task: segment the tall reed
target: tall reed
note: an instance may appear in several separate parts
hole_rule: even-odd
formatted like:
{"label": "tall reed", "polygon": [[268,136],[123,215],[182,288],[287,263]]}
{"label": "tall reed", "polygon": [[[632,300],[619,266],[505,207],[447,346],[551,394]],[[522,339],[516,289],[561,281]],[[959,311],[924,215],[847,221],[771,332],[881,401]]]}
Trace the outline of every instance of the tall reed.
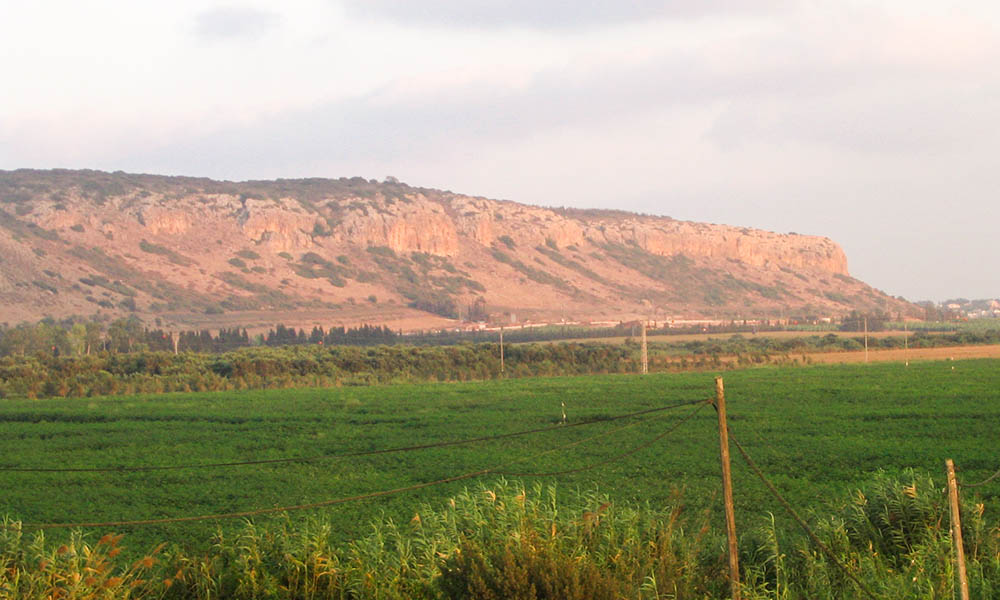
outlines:
{"label": "tall reed", "polygon": [[[0,530],[0,597],[31,600],[180,599],[449,599],[689,599],[728,597],[727,563],[721,525],[715,513],[686,511],[680,491],[666,508],[617,501],[596,491],[557,491],[555,486],[501,480],[467,489],[439,507],[419,506],[405,523],[383,518],[372,525],[371,533],[346,545],[333,545],[337,533],[320,518],[289,517],[246,525],[233,535],[219,530],[207,551],[192,551],[175,544],[126,560],[121,535],[90,536],[75,532],[67,543],[54,548],[41,533],[25,534],[18,523],[6,520]],[[862,579],[880,598],[951,598],[955,586],[945,498],[939,485],[927,477],[907,472],[901,479],[879,474],[869,484],[825,514],[811,517],[819,538],[836,554],[837,561]],[[808,539],[781,525],[784,516],[778,513],[741,535],[741,575],[748,600],[837,599],[864,597],[855,584]],[[963,508],[971,588],[975,598],[994,598],[1000,596],[1000,533],[981,505],[970,499]]]}

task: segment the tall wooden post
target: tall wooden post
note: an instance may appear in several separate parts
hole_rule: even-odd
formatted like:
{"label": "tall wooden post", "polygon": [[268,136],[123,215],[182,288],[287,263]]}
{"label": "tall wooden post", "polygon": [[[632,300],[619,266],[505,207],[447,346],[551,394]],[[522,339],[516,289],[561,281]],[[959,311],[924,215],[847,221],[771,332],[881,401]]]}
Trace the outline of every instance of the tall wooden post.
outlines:
{"label": "tall wooden post", "polygon": [[741,600],[739,573],[738,554],[732,487],[727,421],[723,378],[718,376],[715,380],[716,384],[716,407],[718,415],[723,488],[723,496],[726,520],[729,557],[731,592],[732,600]]}
{"label": "tall wooden post", "polygon": [[641,350],[641,371],[644,375],[648,373],[648,362],[647,341],[646,322],[643,320],[642,327]]}
{"label": "tall wooden post", "polygon": [[908,367],[909,364],[908,359],[908,330],[907,323],[904,315],[904,366]]}
{"label": "tall wooden post", "polygon": [[505,369],[504,360],[504,353],[503,332],[503,328],[501,325],[499,334],[500,354],[500,371],[502,375]]}
{"label": "tall wooden post", "polygon": [[961,528],[958,491],[953,460],[948,458],[945,462],[946,467],[951,517],[952,533],[955,548],[961,600],[969,600],[969,593]]}
{"label": "tall wooden post", "polygon": [[865,362],[868,363],[869,361],[868,338],[867,316],[864,319],[864,335],[865,357]]}

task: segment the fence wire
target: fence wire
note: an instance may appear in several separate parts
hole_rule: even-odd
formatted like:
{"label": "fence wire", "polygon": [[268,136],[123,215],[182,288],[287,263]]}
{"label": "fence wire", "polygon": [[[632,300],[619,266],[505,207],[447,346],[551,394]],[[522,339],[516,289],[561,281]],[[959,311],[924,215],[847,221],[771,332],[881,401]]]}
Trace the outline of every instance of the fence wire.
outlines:
{"label": "fence wire", "polygon": [[853,581],[864,594],[873,600],[880,600],[846,565],[841,562],[825,543],[821,541],[817,535],[804,519],[797,513],[791,505],[780,493],[759,468],[733,434],[731,427],[727,427],[729,439],[735,446],[755,475],[762,481],[769,491],[805,532],[817,547],[846,575]]}
{"label": "fence wire", "polygon": [[[105,528],[155,525],[239,518],[312,509],[388,496],[491,474],[529,477],[555,475],[582,472],[625,459],[661,440],[694,417],[702,406],[698,406],[670,428],[649,440],[613,457],[570,470],[548,473],[509,473],[505,470],[511,465],[585,443],[615,432],[608,432],[565,444],[556,448],[537,453],[529,457],[515,460],[495,467],[473,471],[431,481],[385,490],[317,502],[226,513],[153,519],[66,523],[36,523],[20,524],[21,529]],[[658,409],[651,409],[617,417],[614,420],[638,414],[648,414],[680,406],[697,404],[704,405],[707,401],[702,400]],[[636,425],[632,424],[616,428],[615,433]],[[606,422],[613,419],[605,419],[597,422]]]}
{"label": "fence wire", "polygon": [[[514,477],[539,477],[571,474],[588,470],[625,459],[653,445],[672,433],[682,425],[692,419],[707,402],[703,402],[698,405],[683,418],[677,421],[674,425],[645,443],[638,445],[623,453],[583,467],[557,471],[543,472],[531,472],[495,471],[495,474]],[[598,434],[589,438],[568,444],[557,449],[561,450],[571,446],[591,441],[606,434]],[[635,424],[619,428],[614,433],[632,426]]]}
{"label": "fence wire", "polygon": [[977,483],[969,484],[963,483],[959,483],[959,486],[963,488],[975,488],[987,485],[988,484],[1000,477],[1000,470],[998,470],[990,476],[984,480]]}
{"label": "fence wire", "polygon": [[0,466],[0,472],[53,473],[65,473],[136,472],[216,468],[271,464],[304,463],[326,460],[338,460],[350,458],[424,450],[506,439],[615,421],[666,411],[703,402],[705,400],[694,400],[661,407],[657,407],[609,417],[585,421],[566,423],[509,433],[399,447],[333,454],[226,462],[177,464],[171,465],[151,465],[96,467],[30,467]]}

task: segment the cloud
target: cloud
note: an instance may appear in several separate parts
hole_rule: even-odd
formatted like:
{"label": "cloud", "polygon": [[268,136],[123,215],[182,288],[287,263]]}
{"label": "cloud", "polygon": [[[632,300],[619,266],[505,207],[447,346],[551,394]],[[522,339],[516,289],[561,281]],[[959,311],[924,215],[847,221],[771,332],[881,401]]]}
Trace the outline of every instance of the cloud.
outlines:
{"label": "cloud", "polygon": [[279,25],[281,20],[280,15],[250,7],[229,6],[217,8],[202,12],[196,16],[194,28],[197,36],[204,41],[209,41],[239,39],[256,39]]}
{"label": "cloud", "polygon": [[582,73],[557,69],[542,71],[523,86],[488,85],[450,86],[413,93],[403,87],[388,86],[378,92],[315,105],[310,108],[278,112],[238,126],[202,134],[142,157],[143,161],[169,165],[169,171],[202,171],[207,164],[228,172],[251,172],[265,162],[269,168],[292,169],[317,158],[330,162],[367,160],[373,163],[385,163],[433,154],[445,154],[461,147],[484,147],[564,128],[585,127],[656,109],[700,104],[726,92],[718,87],[712,76],[687,69],[685,63],[666,58],[628,69],[612,66]]}
{"label": "cloud", "polygon": [[[815,50],[793,53],[791,39],[784,45],[771,39],[762,47],[746,39],[732,56],[719,50],[709,56],[667,53],[644,60],[579,69],[572,65],[538,71],[523,84],[486,83],[482,80],[427,87],[395,82],[376,92],[299,109],[275,112],[262,119],[188,140],[185,148],[168,148],[161,157],[214,155],[231,166],[254,164],[256,157],[270,155],[269,166],[295,166],[318,156],[330,161],[362,158],[386,162],[450,151],[459,147],[482,147],[565,129],[593,129],[642,115],[661,115],[717,107],[717,116],[702,133],[703,139],[723,149],[763,145],[779,148],[801,143],[840,152],[873,152],[929,155],[960,150],[961,143],[982,142],[995,133],[1000,122],[991,108],[993,97],[983,98],[978,72],[958,74],[886,63],[866,54],[845,66]],[[953,109],[958,100],[965,110]]]}
{"label": "cloud", "polygon": [[713,15],[738,16],[744,14],[768,12],[792,3],[784,0],[763,0],[756,2],[746,2],[742,0],[419,0],[338,0],[348,14],[364,18],[383,20],[409,25],[426,25],[471,28],[492,28],[521,27],[541,29],[562,29],[597,26],[654,19],[690,19]]}

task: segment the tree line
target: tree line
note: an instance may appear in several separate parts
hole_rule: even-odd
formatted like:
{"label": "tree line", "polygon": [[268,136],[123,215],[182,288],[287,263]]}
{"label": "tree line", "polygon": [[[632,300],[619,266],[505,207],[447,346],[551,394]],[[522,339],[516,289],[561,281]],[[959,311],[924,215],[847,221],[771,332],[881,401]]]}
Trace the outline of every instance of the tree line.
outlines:
{"label": "tree line", "polygon": [[[266,346],[319,345],[323,346],[342,345],[367,346],[401,344],[414,345],[452,345],[470,343],[499,343],[499,330],[455,330],[423,331],[405,334],[383,325],[363,325],[356,327],[314,327],[309,331],[279,324],[266,332],[252,335],[244,328],[232,328],[171,331],[158,326],[150,327],[136,316],[108,322],[67,319],[59,321],[48,318],[33,324],[24,323],[13,326],[0,326],[0,356],[46,354],[57,356],[82,356],[102,352],[120,353],[158,351],[221,353],[247,347]],[[563,340],[572,338],[595,339],[640,335],[641,325],[637,322],[625,322],[613,326],[596,328],[577,325],[553,325],[542,327],[506,329],[503,335],[506,342],[525,343]],[[750,325],[734,321],[723,325],[703,326],[699,325],[681,329],[664,326],[648,329],[648,335],[695,333],[735,333],[777,329],[769,325]]]}
{"label": "tree line", "polygon": [[495,344],[470,344],[450,346],[333,346],[305,345],[243,348],[218,354],[186,352],[148,351],[125,353],[102,352],[76,356],[45,353],[0,357],[0,397],[76,397],[118,394],[202,391],[379,384],[383,383],[480,380],[510,376],[514,377],[633,372],[636,367],[634,353],[623,345],[563,344],[507,346],[502,367],[499,346]]}
{"label": "tree line", "polygon": [[122,353],[155,351],[220,353],[251,346],[322,345],[348,345],[369,346],[395,343],[401,334],[385,326],[364,325],[351,328],[335,327],[325,330],[321,327],[315,327],[309,332],[279,324],[265,333],[252,335],[244,328],[223,328],[213,332],[207,329],[174,332],[158,327],[148,327],[135,316],[110,322],[44,319],[35,324],[23,323],[13,327],[0,327],[0,356],[47,354],[54,356],[85,356],[103,352]]}
{"label": "tree line", "polygon": [[[491,343],[428,346],[402,345],[354,346],[314,343],[238,348],[222,352],[198,352],[132,348],[130,352],[55,353],[47,351],[6,355],[0,359],[0,397],[75,397],[121,394],[362,385],[414,382],[483,380],[504,377],[547,376],[638,372],[639,344],[633,337],[624,344],[574,343],[549,343],[505,345],[502,365],[499,344]],[[718,339],[649,343],[651,370],[680,370],[791,362],[791,357],[816,352],[862,349],[864,338],[829,334],[785,339],[736,335]],[[942,335],[914,334],[908,342],[911,348],[1000,343],[1000,329]],[[869,338],[870,348],[900,348],[904,344],[902,337]],[[243,334],[231,331],[222,339],[243,339]],[[121,347],[127,347],[127,341],[116,338]]]}

